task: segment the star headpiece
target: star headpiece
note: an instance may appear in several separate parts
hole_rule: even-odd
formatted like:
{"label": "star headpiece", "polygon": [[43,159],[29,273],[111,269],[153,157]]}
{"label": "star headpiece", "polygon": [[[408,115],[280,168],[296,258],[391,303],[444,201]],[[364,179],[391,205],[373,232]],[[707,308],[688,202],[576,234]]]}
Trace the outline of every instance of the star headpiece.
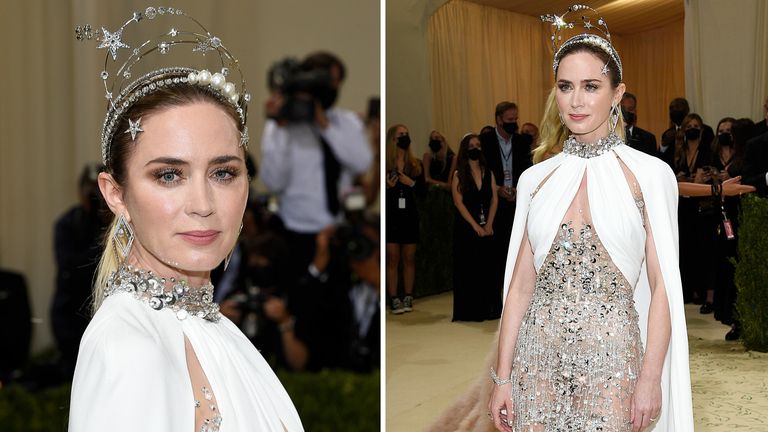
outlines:
{"label": "star headpiece", "polygon": [[[594,8],[580,4],[574,4],[568,8],[566,12],[561,15],[544,14],[540,17],[543,22],[552,22],[551,40],[554,54],[553,61],[553,69],[556,74],[562,54],[566,48],[578,43],[588,44],[604,51],[614,60],[618,67],[618,78],[622,80],[622,66],[620,58],[611,41],[611,36],[606,22]],[[602,73],[607,74],[608,68],[605,64]],[[578,34],[569,36],[574,33]]]}
{"label": "star headpiece", "polygon": [[[223,44],[220,38],[212,34],[195,19],[179,9],[170,7],[149,7],[142,12],[133,12],[130,18],[117,30],[111,31],[104,27],[94,30],[90,24],[75,26],[75,36],[78,41],[94,39],[99,42],[98,49],[107,49],[104,66],[99,75],[104,85],[107,102],[107,112],[102,129],[101,140],[102,160],[110,168],[110,145],[122,116],[141,98],[163,88],[184,84],[189,84],[207,88],[222,101],[232,106],[238,114],[242,128],[240,146],[247,146],[248,139],[247,122],[247,105],[251,98],[246,89],[246,83],[238,61]],[[135,29],[131,25],[141,22],[154,24],[162,29],[160,35],[147,40],[138,37],[136,42],[123,39],[125,29]],[[183,53],[188,56],[189,51],[200,56],[201,67],[179,66],[171,63],[172,53]],[[122,132],[129,133],[134,141],[138,133],[142,132],[139,119],[129,119],[129,128]],[[210,52],[220,70],[212,73],[203,66]],[[232,70],[237,71],[238,79],[229,82]],[[140,62],[149,56],[153,61]],[[158,63],[170,66],[156,68]],[[153,67],[140,67],[151,63]]]}

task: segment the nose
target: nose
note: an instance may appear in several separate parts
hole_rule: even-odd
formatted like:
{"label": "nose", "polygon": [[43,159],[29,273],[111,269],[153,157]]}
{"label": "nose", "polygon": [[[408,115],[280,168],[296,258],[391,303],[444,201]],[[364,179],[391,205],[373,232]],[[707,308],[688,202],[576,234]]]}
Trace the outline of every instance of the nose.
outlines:
{"label": "nose", "polygon": [[575,88],[571,94],[571,108],[575,108],[583,106],[583,94],[581,89],[579,88]]}
{"label": "nose", "polygon": [[212,187],[204,176],[200,176],[202,177],[189,183],[187,213],[190,215],[196,215],[202,217],[207,217],[215,213],[215,200],[214,200]]}

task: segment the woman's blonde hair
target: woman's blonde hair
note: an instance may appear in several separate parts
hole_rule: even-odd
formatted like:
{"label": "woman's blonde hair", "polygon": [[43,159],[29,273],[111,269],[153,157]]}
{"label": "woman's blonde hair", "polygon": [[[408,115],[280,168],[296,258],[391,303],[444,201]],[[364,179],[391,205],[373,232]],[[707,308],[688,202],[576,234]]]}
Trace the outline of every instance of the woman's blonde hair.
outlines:
{"label": "woman's blonde hair", "polygon": [[[406,126],[402,124],[396,124],[387,129],[385,145],[386,147],[386,172],[388,173],[396,169],[397,141],[396,133],[398,128],[404,128],[407,130]],[[421,173],[421,164],[419,160],[415,158],[410,147],[405,151],[406,155],[405,162],[404,173],[410,177],[419,176]]]}
{"label": "woman's blonde hair", "polygon": [[[564,141],[570,136],[571,132],[565,125],[560,116],[556,98],[557,86],[555,85],[549,93],[541,122],[540,134],[536,148],[532,151],[534,165],[561,152]],[[561,61],[567,55],[578,52],[588,52],[595,55],[608,65],[608,75],[612,88],[616,89],[620,83],[617,64],[603,49],[584,43],[577,43],[562,52],[559,57]],[[625,139],[623,115],[619,112],[618,121],[613,131],[621,138]]]}

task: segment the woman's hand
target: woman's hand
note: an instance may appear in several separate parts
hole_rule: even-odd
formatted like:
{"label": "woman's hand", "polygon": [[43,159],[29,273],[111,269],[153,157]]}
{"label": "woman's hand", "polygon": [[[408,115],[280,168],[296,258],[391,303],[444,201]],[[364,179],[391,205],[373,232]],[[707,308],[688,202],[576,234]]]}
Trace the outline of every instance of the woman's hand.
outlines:
{"label": "woman's hand", "polygon": [[634,393],[631,400],[631,420],[633,428],[633,432],[639,432],[648,426],[660,416],[662,396],[661,393],[661,388],[659,380],[653,379],[646,379],[641,375],[637,382]]}
{"label": "woman's hand", "polygon": [[386,184],[388,188],[390,188],[395,187],[398,180],[398,176],[396,175],[387,175],[386,180]]}
{"label": "woman's hand", "polygon": [[492,223],[487,223],[483,228],[484,231],[486,236],[491,236],[494,234],[493,230]]}
{"label": "woman's hand", "polygon": [[398,180],[405,185],[411,187],[415,185],[415,181],[402,172],[398,172]]}
{"label": "woman's hand", "polygon": [[487,235],[484,228],[479,225],[475,223],[474,222],[472,226],[474,230],[479,237],[483,237]]}
{"label": "woman's hand", "polygon": [[503,432],[513,432],[511,425],[514,418],[513,403],[511,399],[511,383],[500,385],[494,385],[488,406],[489,413],[496,429]]}
{"label": "woman's hand", "polygon": [[740,185],[741,176],[736,176],[738,177],[731,178],[722,182],[723,195],[728,196],[740,195],[746,193],[755,192],[756,188],[752,186],[748,185]]}

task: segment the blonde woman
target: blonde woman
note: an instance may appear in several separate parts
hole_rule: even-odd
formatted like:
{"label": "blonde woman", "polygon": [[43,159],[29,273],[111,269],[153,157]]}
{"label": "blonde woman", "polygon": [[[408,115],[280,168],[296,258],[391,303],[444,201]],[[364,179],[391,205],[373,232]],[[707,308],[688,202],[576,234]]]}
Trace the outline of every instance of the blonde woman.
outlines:
{"label": "blonde woman", "polygon": [[[82,339],[72,387],[69,431],[209,431],[228,430],[303,431],[301,421],[287,393],[258,351],[232,322],[222,315],[214,301],[210,273],[233,251],[241,227],[249,186],[245,162],[247,140],[245,83],[237,75],[237,63],[218,38],[209,36],[208,57],[218,55],[229,70],[215,73],[192,66],[181,66],[172,56],[177,44],[189,43],[200,34],[210,34],[180,10],[150,7],[134,15],[121,28],[101,39],[108,56],[103,77],[109,104],[102,134],[102,157],[107,170],[98,175],[99,188],[114,216],[98,269],[93,295],[95,314]],[[162,28],[174,27],[162,40],[143,44],[125,39],[139,22],[147,26],[162,21]],[[174,65],[142,72],[145,56]],[[124,45],[137,46],[136,51],[119,49]],[[79,40],[91,38],[87,32],[78,34]]]}
{"label": "blonde woman", "polygon": [[[417,194],[423,187],[423,171],[420,161],[414,156],[410,147],[411,140],[407,126],[398,124],[390,127],[387,132],[385,145],[386,149],[386,268],[387,289],[392,313],[399,314],[413,310],[413,289],[415,277],[415,257],[417,244],[419,240],[419,220],[416,205]],[[404,288],[404,296],[401,300],[398,295],[398,266],[402,260]]]}

